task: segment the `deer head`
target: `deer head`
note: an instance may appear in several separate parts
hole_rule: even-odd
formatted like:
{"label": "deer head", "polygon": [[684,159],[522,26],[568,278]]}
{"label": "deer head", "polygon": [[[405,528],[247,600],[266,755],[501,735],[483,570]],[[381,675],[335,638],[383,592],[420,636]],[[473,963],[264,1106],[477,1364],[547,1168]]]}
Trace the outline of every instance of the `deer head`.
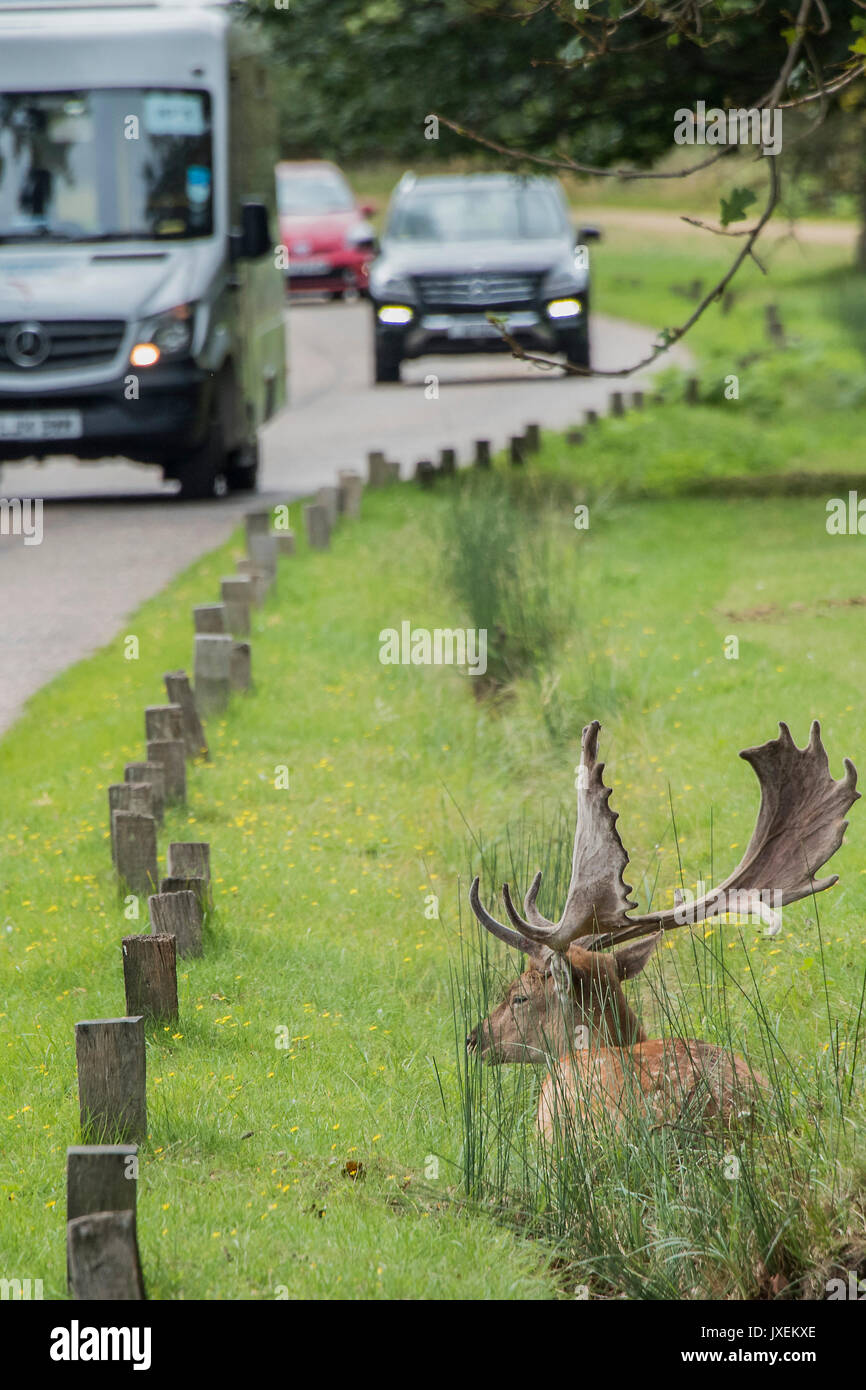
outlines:
{"label": "deer head", "polygon": [[[560,1045],[561,1053],[574,1047],[575,1028],[588,1027],[603,1046],[628,1046],[643,1039],[642,1031],[622,992],[621,982],[641,972],[664,933],[685,922],[679,907],[636,916],[624,875],[629,859],[616,828],[617,813],[611,811],[597,751],[600,724],[596,720],[583,729],[571,881],[561,919],[554,923],[543,917],[536,905],[542,874],[537,873],[524,899],[524,917],[516,909],[507,883],[501,892],[510,927],[496,920],[480,902],[478,877],[471,884],[469,899],[475,916],[491,934],[529,956],[530,964],[499,1007],[470,1034],[466,1045],[494,1061],[543,1060]],[[855,766],[845,758],[845,777],[834,781],[816,720],[806,749],[798,749],[783,722],[777,739],[740,753],[756,772],[762,792],[757,824],[742,861],[724,882],[689,907],[692,924],[726,912],[731,899],[759,904],[768,893],[784,905],[829,888],[838,881],[835,875],[819,880],[814,875],[840,847],[847,824],[843,816],[858,798]],[[603,952],[629,941],[634,945],[608,956]],[[781,925],[764,909],[774,931]]]}

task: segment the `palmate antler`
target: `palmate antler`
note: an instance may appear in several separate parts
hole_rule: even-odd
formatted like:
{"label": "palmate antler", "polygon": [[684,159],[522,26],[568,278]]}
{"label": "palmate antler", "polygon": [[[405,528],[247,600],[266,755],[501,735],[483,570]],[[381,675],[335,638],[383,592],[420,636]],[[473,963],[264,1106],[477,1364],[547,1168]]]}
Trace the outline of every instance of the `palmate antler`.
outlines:
{"label": "palmate antler", "polygon": [[[695,924],[726,910],[728,896],[747,894],[753,901],[771,892],[783,906],[835,885],[838,875],[818,880],[815,875],[840,847],[848,822],[843,817],[860,795],[856,790],[857,772],[850,760],[844,759],[845,775],[837,781],[830,774],[828,757],[815,720],[806,749],[797,748],[784,722],[778,738],[739,754],[755,769],[761,788],[761,803],[756,826],[742,861],[724,882],[688,907],[688,919]],[[597,761],[599,722],[594,721],[583,729],[572,877],[560,922],[549,922],[535,907],[542,874],[537,873],[525,897],[523,918],[514,906],[508,884],[503,884],[503,900],[512,928],[496,921],[480,904],[478,877],[470,888],[470,903],[477,918],[494,935],[539,961],[566,950],[576,940],[589,949],[604,950],[635,938],[679,926],[685,919],[681,907],[629,917],[636,907],[623,876],[629,859],[616,828],[617,815],[609,806],[611,791],[603,783],[604,764]]]}

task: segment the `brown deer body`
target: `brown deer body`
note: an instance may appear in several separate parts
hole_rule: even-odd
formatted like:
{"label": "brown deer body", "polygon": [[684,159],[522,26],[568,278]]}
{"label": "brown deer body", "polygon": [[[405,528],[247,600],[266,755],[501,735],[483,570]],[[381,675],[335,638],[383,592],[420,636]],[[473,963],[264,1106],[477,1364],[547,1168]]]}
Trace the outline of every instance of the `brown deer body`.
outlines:
{"label": "brown deer body", "polygon": [[698,1124],[714,1118],[728,1125],[749,1114],[767,1082],[740,1057],[696,1039],[648,1039],[624,996],[621,984],[642,971],[667,930],[726,912],[729,895],[736,903],[751,902],[775,935],[781,923],[759,898],[763,892],[784,905],[832,886],[837,877],[816,881],[814,874],[840,846],[847,823],[841,818],[857,798],[855,769],[847,758],[844,778],[834,781],[816,722],[806,749],[797,749],[784,723],[779,738],[741,755],[755,767],[763,795],[756,828],[740,866],[717,888],[683,913],[681,907],[635,917],[622,874],[629,860],[619,836],[596,755],[599,725],[596,721],[583,731],[572,877],[562,918],[556,924],[542,917],[536,906],[541,874],[529,886],[521,918],[505,884],[502,897],[511,926],[499,922],[481,905],[477,877],[469,892],[475,917],[495,936],[529,956],[530,966],[511,986],[504,1000],[467,1038],[467,1047],[489,1062],[535,1062],[549,1065],[538,1108],[538,1129],[547,1140],[575,1120],[590,1127],[602,1122],[618,1130],[640,1113],[653,1125],[686,1118]]}

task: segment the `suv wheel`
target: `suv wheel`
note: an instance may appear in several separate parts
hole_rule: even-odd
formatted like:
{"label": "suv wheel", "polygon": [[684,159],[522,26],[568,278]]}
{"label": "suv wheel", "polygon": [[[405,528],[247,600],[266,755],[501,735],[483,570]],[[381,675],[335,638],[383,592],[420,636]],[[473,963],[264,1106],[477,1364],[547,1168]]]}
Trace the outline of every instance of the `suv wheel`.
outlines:
{"label": "suv wheel", "polygon": [[588,334],[585,328],[565,331],[558,336],[557,342],[558,350],[565,354],[567,361],[576,367],[590,368],[590,350]]}
{"label": "suv wheel", "polygon": [[377,335],[375,342],[375,383],[392,383],[400,381],[400,365],[402,359],[399,346],[382,338]]}

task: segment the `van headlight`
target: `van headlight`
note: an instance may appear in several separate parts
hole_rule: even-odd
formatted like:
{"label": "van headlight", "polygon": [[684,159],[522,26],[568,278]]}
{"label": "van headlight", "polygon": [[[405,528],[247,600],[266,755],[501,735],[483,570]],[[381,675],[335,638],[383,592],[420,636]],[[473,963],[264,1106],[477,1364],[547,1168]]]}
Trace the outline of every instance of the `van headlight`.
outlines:
{"label": "van headlight", "polygon": [[130,360],[133,366],[151,366],[163,358],[176,358],[187,354],[192,346],[195,304],[186,303],[144,320],[138,327],[136,333],[136,342],[130,354]]}

